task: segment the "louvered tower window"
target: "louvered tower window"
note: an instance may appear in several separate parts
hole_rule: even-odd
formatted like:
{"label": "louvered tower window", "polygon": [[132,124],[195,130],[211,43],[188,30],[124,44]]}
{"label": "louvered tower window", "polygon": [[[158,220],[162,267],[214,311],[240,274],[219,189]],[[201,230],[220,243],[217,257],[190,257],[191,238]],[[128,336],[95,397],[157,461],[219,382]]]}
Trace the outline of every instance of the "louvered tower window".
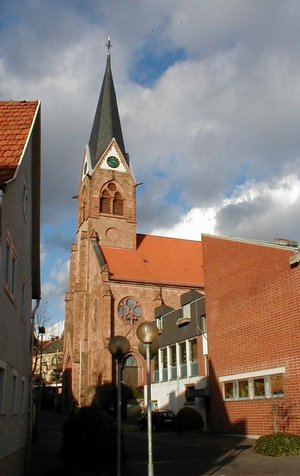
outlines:
{"label": "louvered tower window", "polygon": [[124,212],[124,199],[122,195],[119,190],[119,188],[116,183],[110,181],[102,190],[100,196],[100,213],[116,215],[123,216]]}
{"label": "louvered tower window", "polygon": [[120,193],[118,191],[115,195],[113,202],[113,214],[116,215],[123,215],[123,199]]}
{"label": "louvered tower window", "polygon": [[110,214],[111,212],[111,198],[110,193],[106,190],[104,190],[101,196],[100,201],[100,212]]}

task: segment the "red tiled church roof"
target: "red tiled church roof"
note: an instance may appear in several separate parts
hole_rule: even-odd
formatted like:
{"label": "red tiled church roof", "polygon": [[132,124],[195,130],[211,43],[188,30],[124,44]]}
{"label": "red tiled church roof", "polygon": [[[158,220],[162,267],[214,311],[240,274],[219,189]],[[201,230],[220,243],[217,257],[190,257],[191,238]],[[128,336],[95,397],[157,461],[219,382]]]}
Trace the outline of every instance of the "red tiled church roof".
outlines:
{"label": "red tiled church roof", "polygon": [[30,101],[32,102],[22,101],[19,102],[11,101],[0,102],[0,183],[4,183],[13,178],[15,172],[21,160],[25,145],[32,126],[38,105],[38,101]]}
{"label": "red tiled church roof", "polygon": [[139,234],[137,237],[137,250],[106,248],[100,247],[109,269],[110,274],[110,278],[114,280],[142,282],[185,286],[194,287],[204,287],[204,280],[202,250],[202,243],[198,241],[187,240]]}

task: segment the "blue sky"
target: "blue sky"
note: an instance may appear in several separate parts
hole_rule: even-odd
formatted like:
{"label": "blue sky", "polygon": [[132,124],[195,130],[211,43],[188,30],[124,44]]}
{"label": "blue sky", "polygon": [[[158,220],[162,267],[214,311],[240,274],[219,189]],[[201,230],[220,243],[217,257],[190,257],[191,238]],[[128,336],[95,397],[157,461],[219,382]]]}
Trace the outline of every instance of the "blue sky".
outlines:
{"label": "blue sky", "polygon": [[78,194],[81,167],[85,145],[88,141],[105,67],[107,36],[112,38],[112,66],[125,144],[137,181],[143,182],[138,191],[138,231],[200,240],[202,232],[270,241],[277,236],[299,241],[300,183],[300,49],[299,36],[300,2],[292,0],[281,1],[241,0],[139,0],[86,0],[0,0],[0,100],[40,99],[42,104],[42,289],[49,321],[54,322],[64,318],[64,297],[68,284],[68,263],[71,245],[76,236],[77,202],[72,197]]}

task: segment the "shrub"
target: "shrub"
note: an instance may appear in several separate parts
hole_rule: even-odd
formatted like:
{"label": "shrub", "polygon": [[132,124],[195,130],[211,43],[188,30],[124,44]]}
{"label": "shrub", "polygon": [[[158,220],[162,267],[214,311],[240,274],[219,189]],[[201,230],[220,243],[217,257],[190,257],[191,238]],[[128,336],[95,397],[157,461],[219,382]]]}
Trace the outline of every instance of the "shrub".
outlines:
{"label": "shrub", "polygon": [[65,462],[68,466],[73,467],[92,469],[102,466],[110,466],[115,459],[117,440],[116,427],[113,420],[107,413],[99,411],[96,407],[82,407],[75,412],[72,416],[65,421],[63,428],[63,440],[62,455]]}
{"label": "shrub", "polygon": [[271,434],[262,436],[258,439],[254,450],[258,453],[269,456],[300,455],[300,436],[284,433],[275,433]]}
{"label": "shrub", "polygon": [[204,422],[202,417],[196,410],[191,407],[185,407],[180,409],[176,417],[176,427],[178,432],[185,431],[189,431],[194,430],[203,431]]}

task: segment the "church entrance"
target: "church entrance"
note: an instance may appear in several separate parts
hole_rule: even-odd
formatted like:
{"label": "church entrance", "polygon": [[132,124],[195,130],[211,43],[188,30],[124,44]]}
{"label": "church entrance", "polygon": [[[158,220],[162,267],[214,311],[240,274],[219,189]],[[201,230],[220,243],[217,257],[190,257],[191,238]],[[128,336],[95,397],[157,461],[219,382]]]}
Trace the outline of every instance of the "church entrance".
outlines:
{"label": "church entrance", "polygon": [[138,385],[138,367],[136,359],[131,355],[126,358],[126,359],[123,365],[123,376],[122,380],[124,384],[125,385],[129,387],[137,387]]}

